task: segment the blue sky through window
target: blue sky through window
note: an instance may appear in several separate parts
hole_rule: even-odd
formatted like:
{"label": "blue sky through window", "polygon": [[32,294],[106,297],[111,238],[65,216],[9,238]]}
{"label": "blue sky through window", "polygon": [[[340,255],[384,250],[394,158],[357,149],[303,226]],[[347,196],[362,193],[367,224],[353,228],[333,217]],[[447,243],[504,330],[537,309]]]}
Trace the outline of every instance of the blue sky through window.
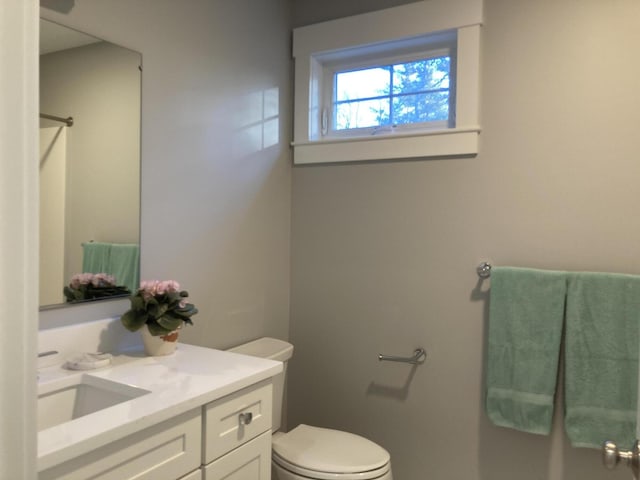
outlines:
{"label": "blue sky through window", "polygon": [[449,116],[450,70],[450,56],[440,56],[410,62],[338,72],[335,75],[335,92],[333,114],[334,130],[338,130],[442,121],[447,121]]}

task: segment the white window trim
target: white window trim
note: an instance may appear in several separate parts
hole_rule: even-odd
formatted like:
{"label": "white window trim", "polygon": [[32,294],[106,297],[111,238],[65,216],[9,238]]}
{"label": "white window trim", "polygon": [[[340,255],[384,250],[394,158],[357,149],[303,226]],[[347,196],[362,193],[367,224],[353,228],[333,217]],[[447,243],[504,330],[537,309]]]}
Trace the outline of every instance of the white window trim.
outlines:
{"label": "white window trim", "polygon": [[[425,0],[402,6],[294,29],[293,54],[295,61],[294,148],[294,163],[299,164],[427,157],[474,155],[478,153],[479,120],[480,28],[482,21],[482,0]],[[453,29],[457,36],[457,55],[455,128],[352,138],[321,137],[322,78],[330,64],[327,60],[353,48],[380,45],[382,50],[390,43],[406,40]]]}

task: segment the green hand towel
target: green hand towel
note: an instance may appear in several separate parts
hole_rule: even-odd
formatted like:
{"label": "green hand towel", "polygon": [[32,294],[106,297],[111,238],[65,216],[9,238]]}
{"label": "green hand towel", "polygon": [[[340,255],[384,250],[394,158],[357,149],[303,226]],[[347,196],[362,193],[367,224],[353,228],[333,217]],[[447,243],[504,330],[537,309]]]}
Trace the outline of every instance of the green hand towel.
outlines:
{"label": "green hand towel", "polygon": [[566,293],[566,273],[509,267],[493,267],[491,274],[490,306],[486,382],[486,411],[493,424],[536,434],[549,434],[552,423]]}
{"label": "green hand towel", "polygon": [[600,448],[604,440],[611,440],[629,448],[635,440],[638,368],[638,330],[640,322],[640,277],[631,275],[596,273],[577,273],[569,275],[566,321],[565,370],[565,428],[573,446]]}
{"label": "green hand towel", "polygon": [[83,261],[82,268],[83,273],[102,273],[107,271],[110,265],[111,247],[111,243],[91,242],[83,243]]}
{"label": "green hand towel", "polygon": [[117,285],[124,285],[134,294],[139,287],[139,246],[136,244],[112,244],[109,268],[109,272],[115,277]]}

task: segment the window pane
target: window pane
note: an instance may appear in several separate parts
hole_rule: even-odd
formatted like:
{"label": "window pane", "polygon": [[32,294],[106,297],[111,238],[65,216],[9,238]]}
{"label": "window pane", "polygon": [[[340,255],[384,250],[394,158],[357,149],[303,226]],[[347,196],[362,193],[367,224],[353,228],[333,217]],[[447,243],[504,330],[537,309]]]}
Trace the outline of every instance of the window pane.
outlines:
{"label": "window pane", "polygon": [[425,122],[438,121],[447,121],[449,116],[449,96],[448,92],[432,92],[434,93],[402,95],[393,98],[393,124],[396,125]]}
{"label": "window pane", "polygon": [[377,97],[381,95],[388,95],[390,83],[390,67],[378,67],[346,72],[336,73],[336,101],[355,100],[366,98]]}
{"label": "window pane", "polygon": [[393,93],[408,93],[433,90],[443,88],[449,89],[450,56],[444,56],[394,65],[393,68]]}
{"label": "window pane", "polygon": [[380,99],[378,100],[371,100],[341,103],[335,106],[335,130],[340,130],[385,125],[389,123],[389,99]]}
{"label": "window pane", "polygon": [[402,63],[335,73],[335,87],[333,119],[334,130],[338,130],[418,123],[448,121],[449,115],[450,57],[446,55]]}

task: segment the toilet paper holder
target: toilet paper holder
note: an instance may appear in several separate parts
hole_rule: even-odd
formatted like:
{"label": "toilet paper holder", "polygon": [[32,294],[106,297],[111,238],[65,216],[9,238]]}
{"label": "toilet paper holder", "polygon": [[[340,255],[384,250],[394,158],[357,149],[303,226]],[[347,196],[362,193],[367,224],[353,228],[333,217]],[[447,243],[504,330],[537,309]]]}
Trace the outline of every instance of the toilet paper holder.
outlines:
{"label": "toilet paper holder", "polygon": [[393,356],[391,355],[378,354],[378,361],[389,361],[406,363],[413,364],[422,364],[426,359],[427,354],[424,348],[420,347],[415,350],[412,356],[408,357]]}

